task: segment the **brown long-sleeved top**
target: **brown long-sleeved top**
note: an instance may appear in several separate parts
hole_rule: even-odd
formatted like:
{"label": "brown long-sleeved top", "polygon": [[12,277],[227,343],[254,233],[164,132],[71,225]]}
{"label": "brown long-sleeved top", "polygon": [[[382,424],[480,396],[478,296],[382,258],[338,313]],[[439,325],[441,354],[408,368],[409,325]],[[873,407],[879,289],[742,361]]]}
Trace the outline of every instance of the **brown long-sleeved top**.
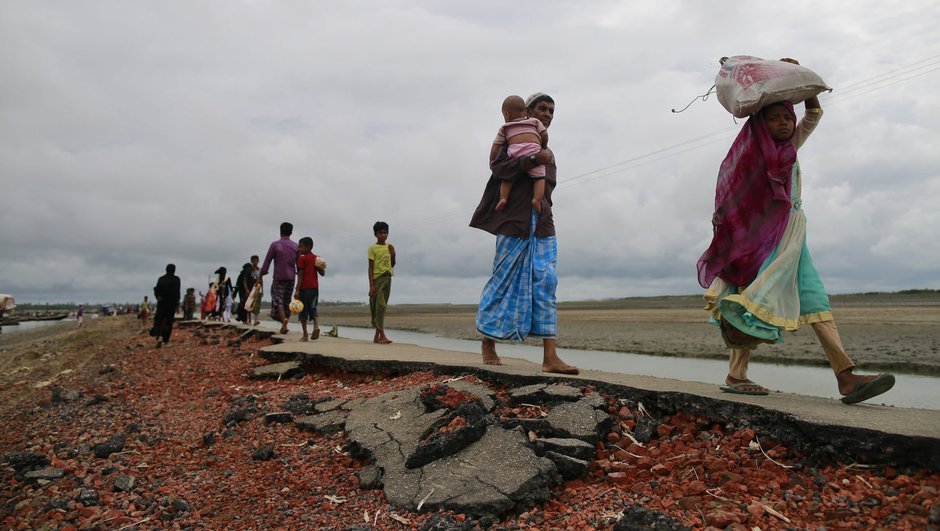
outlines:
{"label": "brown long-sleeved top", "polygon": [[[491,164],[492,174],[487,183],[482,197],[471,219],[469,226],[492,233],[529,239],[532,208],[533,184],[534,180],[526,172],[524,158],[508,158],[505,145]],[[542,203],[542,211],[535,226],[535,236],[539,238],[554,236],[555,230],[552,214],[552,192],[557,183],[556,177],[557,169],[554,163],[546,164],[545,191]],[[514,181],[506,208],[501,212],[496,212],[495,207],[499,199],[499,189],[501,181]]]}

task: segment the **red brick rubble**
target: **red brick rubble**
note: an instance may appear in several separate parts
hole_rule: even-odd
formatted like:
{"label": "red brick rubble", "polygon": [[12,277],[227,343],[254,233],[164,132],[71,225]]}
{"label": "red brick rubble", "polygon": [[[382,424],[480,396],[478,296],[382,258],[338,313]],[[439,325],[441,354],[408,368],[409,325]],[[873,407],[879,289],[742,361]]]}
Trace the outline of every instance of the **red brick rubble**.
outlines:
{"label": "red brick rubble", "polygon": [[[216,528],[343,528],[353,526],[381,529],[419,529],[432,515],[407,512],[387,504],[381,490],[359,490],[357,472],[365,463],[347,455],[343,432],[326,435],[300,431],[292,423],[264,423],[264,413],[279,411],[292,395],[304,394],[311,398],[354,399],[437,382],[448,378],[428,371],[396,376],[325,371],[280,381],[248,379],[252,368],[269,363],[254,354],[266,342],[258,340],[235,341],[237,333],[220,331],[207,336],[190,328],[177,331],[170,345],[158,350],[144,334],[112,349],[58,380],[59,398],[54,402],[49,388],[36,390],[36,399],[5,412],[0,420],[0,451],[47,455],[50,466],[64,469],[63,478],[24,483],[9,466],[2,471],[0,519],[3,529],[27,529]],[[736,530],[802,528],[857,529],[925,529],[937,508],[940,473],[835,465],[818,469],[800,468],[801,456],[749,430],[726,430],[724,426],[680,412],[662,420],[648,444],[635,443],[629,434],[642,413],[609,396],[609,412],[616,417],[615,431],[598,444],[588,477],[559,486],[554,501],[502,517],[497,526],[539,529],[608,529],[622,509],[636,504],[662,513],[689,527]],[[122,433],[127,434],[122,450],[97,458],[93,446]],[[530,417],[544,415],[546,408],[502,406],[500,415]],[[227,427],[222,420],[235,404],[245,408],[244,420]],[[81,398],[62,399],[63,391],[81,391]],[[467,520],[463,515],[448,515],[454,522]]]}

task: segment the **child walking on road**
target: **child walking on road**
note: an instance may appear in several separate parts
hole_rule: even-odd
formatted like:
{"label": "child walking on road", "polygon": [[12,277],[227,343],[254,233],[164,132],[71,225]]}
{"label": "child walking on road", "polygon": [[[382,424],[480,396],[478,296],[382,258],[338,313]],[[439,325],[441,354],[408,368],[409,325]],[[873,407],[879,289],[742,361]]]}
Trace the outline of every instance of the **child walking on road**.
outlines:
{"label": "child walking on road", "polygon": [[385,336],[384,325],[384,319],[391,287],[391,282],[396,261],[396,253],[393,245],[387,243],[389,231],[389,225],[382,221],[377,221],[372,228],[377,242],[368,248],[368,263],[369,295],[372,326],[376,329],[373,342],[381,344],[388,344],[393,342]]}
{"label": "child walking on road", "polygon": [[[318,299],[318,277],[326,274],[322,259],[318,268],[318,256],[312,253],[313,240],[309,237],[302,237],[298,243],[298,251],[300,255],[297,260],[297,284],[293,297],[300,300],[303,304],[303,308],[299,315],[303,333],[301,341],[307,342],[309,338],[314,340],[318,339],[320,332],[317,309]],[[312,320],[313,324],[312,335],[308,336],[307,325],[307,320]]]}

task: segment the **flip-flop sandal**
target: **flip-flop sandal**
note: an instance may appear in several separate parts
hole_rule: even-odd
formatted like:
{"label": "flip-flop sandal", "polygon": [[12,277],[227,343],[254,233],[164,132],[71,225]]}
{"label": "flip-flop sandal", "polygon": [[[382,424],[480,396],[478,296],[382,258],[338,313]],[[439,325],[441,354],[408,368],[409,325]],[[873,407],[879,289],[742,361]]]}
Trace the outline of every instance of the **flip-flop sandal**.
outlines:
{"label": "flip-flop sandal", "polygon": [[[720,386],[719,389],[723,392],[734,394],[750,395],[757,396],[764,396],[769,394],[769,390],[760,385],[753,382],[737,382],[739,383],[729,384],[724,386]],[[745,387],[753,387],[760,388],[757,390],[746,390]]]}
{"label": "flip-flop sandal", "polygon": [[895,378],[893,374],[880,374],[875,378],[841,399],[844,404],[855,404],[879,395],[891,389],[895,383]]}

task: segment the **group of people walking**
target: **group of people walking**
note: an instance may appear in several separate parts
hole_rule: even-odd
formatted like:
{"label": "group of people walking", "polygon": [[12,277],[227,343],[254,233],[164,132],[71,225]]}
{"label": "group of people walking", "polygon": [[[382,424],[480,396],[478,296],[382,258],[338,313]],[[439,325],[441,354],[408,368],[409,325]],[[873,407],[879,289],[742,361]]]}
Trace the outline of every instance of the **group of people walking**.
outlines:
{"label": "group of people walking", "polygon": [[[261,298],[259,294],[261,286],[259,282],[260,278],[259,257],[255,254],[242,268],[233,284],[226,267],[220,267],[211,275],[207,292],[200,292],[199,310],[201,319],[217,320],[231,323],[233,310],[237,321],[246,324],[259,324],[260,306]],[[193,319],[196,307],[194,288],[188,288],[182,307],[185,319]],[[255,296],[250,298],[250,296],[254,290]]]}
{"label": "group of people walking", "polygon": [[[318,315],[319,291],[319,277],[326,275],[326,260],[313,253],[313,241],[311,237],[302,237],[298,242],[292,241],[293,223],[284,222],[279,226],[280,238],[269,245],[264,261],[259,267],[260,256],[255,255],[244,265],[233,285],[225,267],[221,267],[214,272],[206,292],[200,292],[200,319],[216,319],[226,322],[231,320],[231,308],[234,307],[237,321],[258,326],[263,289],[263,277],[272,274],[269,291],[271,303],[271,319],[280,323],[280,333],[287,333],[290,315],[297,312],[302,328],[301,341],[316,340],[320,334]],[[370,310],[375,331],[374,343],[387,344],[392,342],[385,334],[384,319],[391,290],[391,280],[396,262],[395,247],[387,242],[389,226],[385,221],[378,221],[372,226],[376,241],[367,251]],[[158,300],[158,313],[162,318],[158,327],[156,319],[150,334],[158,338],[158,347],[168,342],[173,320],[166,329],[166,312],[160,312],[160,301],[172,302],[174,315],[180,302],[179,279],[175,276],[176,295],[172,295],[163,276],[153,291]],[[181,307],[184,319],[193,320],[197,305],[193,288],[188,288]],[[169,276],[176,270],[171,263],[166,269]],[[145,296],[145,304],[149,309],[149,302]],[[313,325],[308,330],[308,322]]]}
{"label": "group of people walking", "polygon": [[[815,128],[823,113],[817,97],[805,100],[805,117],[799,121],[789,101],[768,105],[748,119],[720,167],[713,220],[713,240],[698,262],[699,281],[706,290],[707,311],[731,351],[728,374],[721,391],[764,396],[769,390],[747,378],[749,353],[761,343],[779,343],[783,331],[811,324],[834,371],[843,403],[855,403],[888,391],[894,383],[893,375],[855,375],[855,365],[844,350],[834,323],[828,297],[806,246],[805,217],[801,208],[801,174],[796,153]],[[580,369],[563,361],[557,353],[557,242],[552,210],[552,193],[558,183],[555,154],[547,146],[547,131],[554,118],[555,102],[548,94],[536,93],[523,100],[517,96],[507,98],[502,109],[505,119],[490,154],[491,175],[469,225],[497,236],[492,273],[483,290],[476,317],[476,328],[482,336],[482,361],[493,366],[503,364],[496,350],[496,341],[541,338],[543,347],[542,372],[576,375]],[[202,317],[230,320],[231,297],[238,296],[237,320],[257,323],[260,299],[250,295],[261,287],[263,277],[270,273],[271,318],[281,323],[280,333],[287,333],[292,300],[301,301],[302,341],[318,338],[318,277],[325,275],[325,262],[312,253],[313,239],[292,240],[293,224],[285,222],[280,225],[280,238],[271,243],[260,269],[256,255],[244,266],[233,286],[223,267],[218,269],[200,308]],[[384,320],[396,258],[395,247],[387,242],[389,225],[379,221],[372,227],[377,242],[368,249],[369,299],[376,344],[391,343],[384,332]],[[171,263],[153,291],[158,301],[153,334],[166,343],[179,295],[179,284]],[[193,301],[184,304],[184,314],[192,318]],[[308,334],[307,321],[313,321],[312,333]]]}
{"label": "group of people walking", "polygon": [[[302,327],[301,341],[316,340],[320,333],[318,318],[319,277],[326,275],[326,261],[312,252],[313,239],[305,236],[295,243],[291,238],[293,226],[290,222],[283,222],[280,227],[280,238],[270,244],[260,272],[261,277],[266,276],[274,265],[270,291],[271,295],[271,318],[281,323],[280,333],[287,333],[292,304],[299,306],[298,317]],[[394,246],[387,242],[390,227],[385,221],[377,221],[373,226],[373,233],[377,241],[367,250],[370,311],[375,334],[373,340],[377,344],[388,344],[392,342],[385,334],[384,319],[391,288],[391,280],[396,262],[396,254]],[[307,322],[312,322],[312,329],[308,331]]]}

